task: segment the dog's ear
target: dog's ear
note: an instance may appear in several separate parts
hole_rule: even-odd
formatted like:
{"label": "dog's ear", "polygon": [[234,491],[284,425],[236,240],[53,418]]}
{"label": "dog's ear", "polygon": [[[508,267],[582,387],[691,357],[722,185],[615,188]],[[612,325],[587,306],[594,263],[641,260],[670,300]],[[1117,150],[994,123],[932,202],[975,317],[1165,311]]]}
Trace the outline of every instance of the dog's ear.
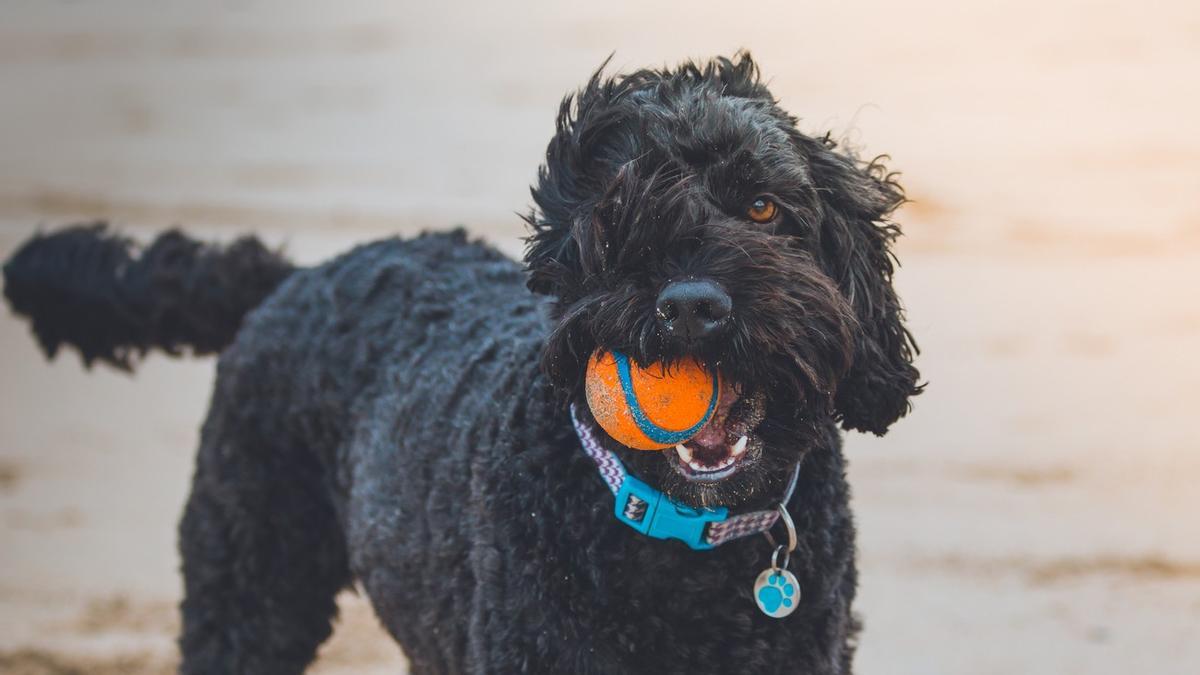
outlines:
{"label": "dog's ear", "polygon": [[831,137],[812,138],[797,134],[797,143],[808,161],[820,215],[820,247],[827,269],[855,311],[860,327],[854,348],[854,361],[835,393],[834,404],[843,428],[882,434],[910,409],[910,397],[920,393],[919,372],[911,363],[918,347],[904,324],[904,312],[892,284],[895,260],[890,247],[901,231],[887,218],[904,200],[903,191],[892,174],[888,174],[880,160],[865,163],[838,151]]}
{"label": "dog's ear", "polygon": [[570,233],[571,227],[568,221],[543,219],[537,212],[524,217],[534,231],[526,240],[526,249],[524,259],[527,276],[526,285],[529,290],[538,294],[558,296],[564,284],[578,266],[579,251]]}
{"label": "dog's ear", "polygon": [[615,135],[609,133],[623,122],[616,103],[627,94],[629,82],[602,77],[607,60],[595,72],[583,88],[562,100],[556,120],[556,131],[547,147],[545,162],[539,169],[537,183],[530,189],[535,208],[525,218],[532,232],[526,239],[525,266],[528,274],[527,287],[535,293],[560,296],[564,290],[579,282],[581,256],[575,230],[588,225],[594,200],[604,193],[606,177],[611,173],[616,148],[604,147],[604,143]]}

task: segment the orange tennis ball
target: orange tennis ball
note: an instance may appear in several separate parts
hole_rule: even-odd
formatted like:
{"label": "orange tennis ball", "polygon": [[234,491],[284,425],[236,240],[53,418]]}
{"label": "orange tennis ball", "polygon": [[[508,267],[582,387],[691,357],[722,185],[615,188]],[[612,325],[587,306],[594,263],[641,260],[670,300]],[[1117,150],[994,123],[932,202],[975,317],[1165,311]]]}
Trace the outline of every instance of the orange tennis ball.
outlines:
{"label": "orange tennis ball", "polygon": [[612,438],[629,447],[644,450],[659,450],[672,447],[691,438],[709,421],[717,407],[720,390],[719,376],[694,359],[677,362],[668,368],[659,362],[642,368],[621,352],[596,350],[588,364],[585,387],[588,405],[597,422]]}

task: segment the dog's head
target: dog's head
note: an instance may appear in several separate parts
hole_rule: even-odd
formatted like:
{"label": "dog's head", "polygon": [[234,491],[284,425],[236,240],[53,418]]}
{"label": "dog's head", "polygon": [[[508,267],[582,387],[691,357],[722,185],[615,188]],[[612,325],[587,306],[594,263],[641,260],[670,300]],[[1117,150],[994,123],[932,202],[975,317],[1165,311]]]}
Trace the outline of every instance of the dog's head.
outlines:
{"label": "dog's head", "polygon": [[832,139],[807,137],[796,129],[796,119],[778,107],[748,54],[734,58],[605,78],[598,71],[583,89],[565,99],[535,188],[526,258],[529,289],[553,297],[553,328],[544,348],[542,368],[567,397],[584,410],[583,382],[589,357],[596,348],[623,352],[639,363],[670,362],[691,355],[718,369],[727,383],[719,409],[702,432],[682,447],[661,452],[634,451],[601,434],[633,471],[674,498],[695,505],[738,505],[777,497],[793,467],[835,418],[846,428],[881,434],[909,409],[909,397],[919,392],[918,373],[911,363],[915,349],[893,287],[890,245],[899,232],[887,217],[903,200],[902,191],[878,161],[865,163],[837,151]]}

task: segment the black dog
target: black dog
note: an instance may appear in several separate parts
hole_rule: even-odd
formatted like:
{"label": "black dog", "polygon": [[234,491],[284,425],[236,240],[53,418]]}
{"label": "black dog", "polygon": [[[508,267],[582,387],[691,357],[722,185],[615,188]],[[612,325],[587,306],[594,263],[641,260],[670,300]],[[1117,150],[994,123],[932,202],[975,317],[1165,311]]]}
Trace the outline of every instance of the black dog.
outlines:
{"label": "black dog", "polygon": [[[89,364],[96,359],[127,368],[149,348],[222,354],[180,536],[187,596],[183,602],[182,673],[300,673],[331,630],[337,591],[359,581],[418,673],[849,673],[856,635],[854,535],[838,427],[883,434],[919,391],[911,341],[891,281],[890,244],[899,231],[886,219],[904,196],[884,167],[837,152],[831,139],[801,135],[744,56],[592,80],[563,103],[535,190],[525,269],[460,232],[368,244],[319,267],[298,270],[251,238],[215,248],[170,231],[142,252],[97,224],[33,238],[5,265],[6,294],[15,312],[28,316],[46,353],[74,344]],[[632,451],[596,427],[582,395],[586,363],[596,349],[620,352],[641,365],[695,356],[723,375],[722,404],[697,438],[667,452]],[[791,490],[786,506],[799,537],[789,557],[784,525],[771,530],[782,549],[748,536],[705,550],[715,527],[698,524],[692,545],[661,539],[667,526],[694,526],[687,506],[768,512]],[[611,451],[677,519],[637,533],[616,517],[624,506],[646,519],[645,500],[615,501],[579,436],[598,438],[597,457]],[[795,613],[774,619],[756,607],[755,575],[771,566],[771,553],[799,582],[770,591]]]}

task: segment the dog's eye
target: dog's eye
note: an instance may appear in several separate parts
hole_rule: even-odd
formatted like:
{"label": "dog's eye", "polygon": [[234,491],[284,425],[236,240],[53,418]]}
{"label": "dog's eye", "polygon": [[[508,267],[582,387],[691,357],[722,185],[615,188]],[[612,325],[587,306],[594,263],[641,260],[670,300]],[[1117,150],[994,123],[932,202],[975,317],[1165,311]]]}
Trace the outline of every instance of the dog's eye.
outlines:
{"label": "dog's eye", "polygon": [[766,197],[759,196],[752,202],[747,210],[747,216],[753,221],[757,223],[766,223],[771,221],[776,217],[778,209],[774,201]]}

